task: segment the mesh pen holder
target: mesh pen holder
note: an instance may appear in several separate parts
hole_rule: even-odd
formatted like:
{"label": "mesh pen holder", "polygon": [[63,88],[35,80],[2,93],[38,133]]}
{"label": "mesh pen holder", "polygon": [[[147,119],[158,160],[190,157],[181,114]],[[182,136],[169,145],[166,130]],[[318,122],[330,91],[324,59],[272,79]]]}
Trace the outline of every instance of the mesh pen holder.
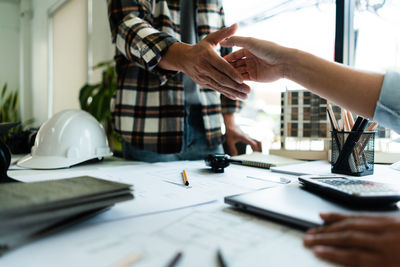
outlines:
{"label": "mesh pen holder", "polygon": [[332,143],[331,166],[331,172],[334,173],[356,176],[372,175],[374,171],[374,152],[375,132],[363,132],[358,140],[353,147],[350,145],[344,146],[348,137],[358,133],[349,131],[331,131]]}

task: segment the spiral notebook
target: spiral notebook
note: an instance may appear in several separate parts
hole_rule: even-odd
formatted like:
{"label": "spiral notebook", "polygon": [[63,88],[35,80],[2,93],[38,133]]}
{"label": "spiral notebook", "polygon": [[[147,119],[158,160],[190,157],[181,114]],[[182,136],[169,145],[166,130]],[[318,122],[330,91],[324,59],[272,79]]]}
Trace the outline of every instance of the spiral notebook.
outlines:
{"label": "spiral notebook", "polygon": [[289,158],[275,155],[265,154],[258,152],[254,152],[250,154],[244,154],[236,156],[231,157],[231,159],[239,161],[239,165],[240,164],[248,166],[256,167],[268,169],[272,167],[276,167],[281,166],[301,163],[305,161],[303,161],[298,160]]}

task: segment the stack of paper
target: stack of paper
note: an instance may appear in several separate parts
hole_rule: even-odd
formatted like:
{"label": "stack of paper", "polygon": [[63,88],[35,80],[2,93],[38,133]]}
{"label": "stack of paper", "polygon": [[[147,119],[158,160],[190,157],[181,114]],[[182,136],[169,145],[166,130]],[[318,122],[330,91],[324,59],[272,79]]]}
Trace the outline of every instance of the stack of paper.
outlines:
{"label": "stack of paper", "polygon": [[0,184],[0,255],[20,245],[83,219],[96,214],[108,208],[118,202],[129,200],[133,198],[131,191],[131,185],[113,182],[85,176],[73,178],[41,182],[27,183],[14,183]]}

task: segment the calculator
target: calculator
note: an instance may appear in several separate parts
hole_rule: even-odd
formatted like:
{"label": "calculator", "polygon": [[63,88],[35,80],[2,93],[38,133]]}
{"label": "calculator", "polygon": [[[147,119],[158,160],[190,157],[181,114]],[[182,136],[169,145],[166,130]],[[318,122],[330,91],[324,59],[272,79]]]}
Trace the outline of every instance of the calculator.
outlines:
{"label": "calculator", "polygon": [[400,199],[400,191],[392,186],[387,184],[339,176],[326,176],[304,175],[297,178],[304,189],[305,189],[323,196],[325,196],[352,206],[364,206],[374,208],[382,206],[394,206]]}

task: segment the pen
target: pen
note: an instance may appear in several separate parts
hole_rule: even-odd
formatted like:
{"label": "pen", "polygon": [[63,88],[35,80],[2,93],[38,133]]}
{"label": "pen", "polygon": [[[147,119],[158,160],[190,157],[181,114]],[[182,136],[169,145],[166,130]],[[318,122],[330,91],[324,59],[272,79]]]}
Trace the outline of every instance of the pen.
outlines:
{"label": "pen", "polygon": [[378,123],[376,122],[375,122],[371,123],[371,125],[365,130],[368,131],[375,131],[378,125]]}
{"label": "pen", "polygon": [[224,258],[220,249],[218,249],[217,252],[217,256],[218,262],[220,267],[228,267],[228,266],[225,260],[224,259]]}
{"label": "pen", "polygon": [[183,170],[182,175],[183,179],[183,183],[187,186],[189,186],[189,183],[185,170]]}
{"label": "pen", "polygon": [[349,123],[346,110],[342,108],[341,111],[341,115],[343,122],[344,130],[346,131],[350,131],[351,127],[350,128],[350,123]]}
{"label": "pen", "polygon": [[334,113],[330,104],[327,105],[328,116],[331,124],[332,130],[332,134],[334,137],[339,153],[340,153],[341,149],[341,143],[339,139],[337,131],[338,131],[338,127],[337,122],[335,118]]}
{"label": "pen", "polygon": [[168,263],[167,267],[172,267],[176,266],[176,265],[179,261],[182,256],[183,253],[181,251],[179,252],[178,252],[172,260]]}
{"label": "pen", "polygon": [[332,128],[334,128],[331,130],[338,130],[336,131],[340,130],[339,128],[336,120],[334,114],[331,104],[328,104],[327,107],[328,113]]}
{"label": "pen", "polygon": [[347,111],[347,115],[349,123],[350,123],[350,127],[353,127],[355,122],[354,121],[353,117],[350,111]]}
{"label": "pen", "polygon": [[[370,134],[366,136],[363,141],[361,145],[360,152],[363,152],[365,148],[368,144],[369,139],[372,137],[372,134]],[[378,125],[376,122],[374,122],[366,129],[366,133],[367,132],[375,131],[377,129]]]}
{"label": "pen", "polygon": [[339,155],[337,160],[335,164],[337,166],[343,165],[343,161],[347,161],[345,160],[348,159],[349,155],[352,154],[353,150],[355,146],[359,140],[362,134],[365,129],[366,125],[368,122],[368,120],[363,118],[359,116],[351,130],[351,132],[347,138],[345,144],[343,145],[343,149]]}

